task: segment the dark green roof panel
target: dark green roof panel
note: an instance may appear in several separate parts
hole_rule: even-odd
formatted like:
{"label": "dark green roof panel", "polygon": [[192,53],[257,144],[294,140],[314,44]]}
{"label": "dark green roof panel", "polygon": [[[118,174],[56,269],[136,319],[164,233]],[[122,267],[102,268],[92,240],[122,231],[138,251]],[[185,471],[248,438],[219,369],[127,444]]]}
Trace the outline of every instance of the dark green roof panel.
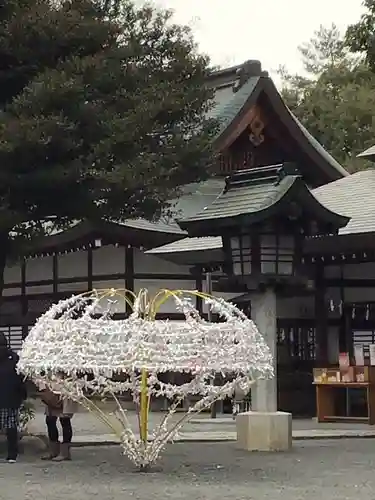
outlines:
{"label": "dark green roof panel", "polygon": [[308,188],[293,164],[260,167],[238,172],[228,178],[223,192],[216,198],[214,202],[192,217],[183,219],[179,223],[182,229],[187,230],[190,236],[213,236],[234,225],[245,226],[267,219],[280,211],[285,203],[294,202],[304,207],[308,213],[313,213],[326,222],[332,224],[337,228],[346,225],[349,219],[334,212],[321,205]]}
{"label": "dark green roof panel", "polygon": [[219,104],[212,111],[211,116],[219,121],[220,127],[217,136],[220,136],[221,134],[236,117],[253,94],[260,79],[260,77],[251,77],[233,96],[228,102]]}

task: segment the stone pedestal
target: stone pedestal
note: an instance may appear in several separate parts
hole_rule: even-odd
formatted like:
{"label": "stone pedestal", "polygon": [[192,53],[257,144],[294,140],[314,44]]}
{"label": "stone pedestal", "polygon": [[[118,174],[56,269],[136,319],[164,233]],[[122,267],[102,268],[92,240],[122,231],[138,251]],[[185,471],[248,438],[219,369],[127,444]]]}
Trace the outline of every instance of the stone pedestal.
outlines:
{"label": "stone pedestal", "polygon": [[238,414],[236,419],[237,433],[237,443],[239,448],[248,451],[287,451],[291,449],[292,445],[292,414],[281,412],[256,412],[247,412]]}

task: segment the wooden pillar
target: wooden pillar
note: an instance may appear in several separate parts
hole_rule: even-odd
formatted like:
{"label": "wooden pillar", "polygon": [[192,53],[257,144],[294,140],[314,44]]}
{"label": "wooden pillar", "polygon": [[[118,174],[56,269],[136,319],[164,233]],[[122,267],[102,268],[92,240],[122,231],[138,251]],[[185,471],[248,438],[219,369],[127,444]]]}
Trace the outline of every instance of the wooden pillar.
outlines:
{"label": "wooden pillar", "polygon": [[87,283],[88,289],[89,291],[93,289],[93,250],[91,246],[90,246],[87,251]]}
{"label": "wooden pillar", "polygon": [[58,292],[58,273],[59,275],[58,268],[58,254],[54,253],[53,256],[52,267],[53,265],[52,273],[53,271],[53,289],[54,301],[56,298],[56,296]]}
{"label": "wooden pillar", "polygon": [[[199,293],[203,291],[203,283],[202,268],[198,267],[194,269],[194,270],[196,285],[196,289]],[[196,297],[196,308],[200,315],[202,315],[203,311],[203,301],[201,297]]]}
{"label": "wooden pillar", "polygon": [[22,339],[25,339],[28,334],[28,324],[27,319],[28,307],[26,289],[26,259],[22,259],[21,266],[21,303],[22,325]]}
{"label": "wooden pillar", "polygon": [[[125,287],[126,289],[134,292],[135,285],[134,274],[134,248],[129,246],[125,248]],[[128,317],[132,313],[132,309],[130,305],[126,303],[126,313]]]}
{"label": "wooden pillar", "polygon": [[344,307],[340,327],[340,352],[348,352],[351,359],[354,357],[353,339],[352,326],[352,312],[351,308]]}
{"label": "wooden pillar", "polygon": [[342,264],[340,267],[340,289],[341,311],[340,323],[339,338],[339,348],[340,352],[348,352],[350,357],[352,358],[354,354],[353,351],[353,342],[352,325],[351,327],[352,319],[352,310],[345,305],[344,272],[344,267]]}
{"label": "wooden pillar", "polygon": [[328,359],[328,333],[327,308],[325,299],[326,297],[326,288],[324,280],[324,266],[319,262],[316,266],[315,289],[315,307],[316,329],[316,362],[317,366],[326,366]]}

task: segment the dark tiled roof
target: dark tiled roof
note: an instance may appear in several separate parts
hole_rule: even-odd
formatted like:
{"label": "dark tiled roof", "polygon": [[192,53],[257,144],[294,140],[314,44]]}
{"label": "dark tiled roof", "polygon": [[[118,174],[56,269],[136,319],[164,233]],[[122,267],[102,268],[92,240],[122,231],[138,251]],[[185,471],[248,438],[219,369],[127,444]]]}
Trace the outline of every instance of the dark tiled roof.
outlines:
{"label": "dark tiled roof", "polygon": [[351,175],[313,190],[313,193],[317,200],[331,210],[350,217],[349,223],[339,231],[339,234],[345,234],[362,233],[375,231],[375,170],[369,169]]}
{"label": "dark tiled roof", "polygon": [[358,155],[357,156],[361,158],[365,158],[371,160],[375,159],[375,144]]}
{"label": "dark tiled roof", "polygon": [[[273,106],[277,107],[284,117],[284,124],[297,139],[298,131],[301,136],[301,140],[306,142],[305,146],[308,145],[314,154],[321,158],[322,167],[335,178],[348,175],[348,173],[324,148],[308,131],[286,106],[272,80],[268,75],[261,72],[260,76],[251,76],[228,101],[217,105],[210,113],[212,117],[217,119],[220,125],[216,140],[220,137],[240,113],[252,100],[256,101],[257,96],[263,91],[265,92]],[[297,130],[292,130],[297,126]]]}
{"label": "dark tiled roof", "polygon": [[173,253],[188,252],[192,252],[222,249],[222,240],[221,236],[217,237],[205,237],[185,238],[181,240],[156,248],[147,251],[144,253],[151,254],[164,254]]}
{"label": "dark tiled roof", "polygon": [[[328,209],[345,216],[350,217],[348,224],[339,230],[339,235],[357,234],[375,232],[375,169],[361,171],[313,190],[312,193],[317,200]],[[182,251],[186,252],[196,250],[198,245],[200,250],[204,250],[217,249],[216,245],[222,244],[217,237],[206,237],[202,238],[185,238],[169,245],[169,252],[173,251],[177,252]],[[163,247],[159,247],[158,253],[163,253]]]}
{"label": "dark tiled roof", "polygon": [[255,214],[264,211],[278,202],[286,193],[291,187],[299,176],[297,175],[283,175],[283,169],[281,165],[267,167],[261,167],[237,173],[230,178],[225,189],[216,199],[212,204],[206,207],[200,212],[193,216],[180,221],[180,225],[184,228],[189,226],[191,222],[208,221],[213,221],[221,219],[231,219],[239,216]]}
{"label": "dark tiled roof", "polygon": [[[261,76],[251,76],[226,102],[218,104],[211,112],[211,116],[217,119],[220,124],[218,135],[222,134],[254,96],[263,89],[277,100],[281,98],[271,79],[262,72]],[[211,179],[205,183],[196,184],[185,186],[183,195],[172,204],[177,218],[190,218],[211,204],[218,196],[223,188],[225,182],[221,179]],[[173,218],[162,217],[159,221],[153,222],[141,219],[125,221],[122,226],[148,231],[156,231],[164,233],[186,235],[186,231],[182,230]],[[308,142],[332,169],[340,175],[346,175],[346,171],[333,158],[311,135],[287,108],[283,102],[282,105],[292,119],[296,123]],[[229,73],[235,73],[241,66],[227,69]],[[259,202],[254,194],[254,201],[252,207],[253,211]],[[269,201],[276,193],[270,189],[268,196]],[[221,76],[219,71],[215,76]],[[287,185],[284,183],[282,187]],[[260,193],[258,190],[258,198]],[[250,208],[248,200],[247,204]]]}
{"label": "dark tiled roof", "polygon": [[212,204],[208,206],[193,216],[179,221],[180,226],[189,232],[190,236],[215,236],[234,225],[247,225],[264,220],[272,216],[284,200],[289,202],[292,200],[303,207],[307,213],[313,213],[321,220],[332,225],[336,228],[345,226],[350,219],[336,210],[332,210],[318,200],[304,182],[293,164],[285,164],[254,168],[244,171],[237,172],[227,179],[225,188]]}
{"label": "dark tiled roof", "polygon": [[219,130],[217,136],[220,136],[222,133],[239,113],[252,95],[256,87],[260,80],[260,77],[250,77],[246,83],[235,93],[233,93],[233,97],[227,102],[219,105],[212,110],[211,117],[219,121]]}
{"label": "dark tiled roof", "polygon": [[210,205],[222,191],[225,183],[224,178],[212,178],[200,183],[193,183],[183,187],[181,197],[171,202],[171,208],[172,216],[162,218],[158,221],[152,222],[142,219],[131,220],[125,221],[122,225],[126,227],[130,227],[147,231],[157,231],[169,233],[185,235],[186,231],[182,230],[177,223],[175,219],[181,218],[190,217],[198,211],[203,210],[205,206]]}

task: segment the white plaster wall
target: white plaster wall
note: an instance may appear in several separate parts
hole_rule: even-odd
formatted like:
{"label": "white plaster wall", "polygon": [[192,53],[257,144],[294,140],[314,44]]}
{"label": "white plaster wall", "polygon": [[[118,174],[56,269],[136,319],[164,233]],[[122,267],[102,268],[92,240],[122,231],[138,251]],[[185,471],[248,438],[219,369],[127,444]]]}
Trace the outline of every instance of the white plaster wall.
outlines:
{"label": "white plaster wall", "polygon": [[190,275],[190,266],[186,265],[180,265],[157,257],[153,255],[146,254],[138,249],[134,249],[134,270],[136,274],[138,273],[147,274],[145,273],[154,274],[183,274]]}
{"label": "white plaster wall", "polygon": [[[196,285],[195,280],[159,280],[135,280],[135,293],[137,293],[143,288],[147,289],[151,298],[155,296],[159,291],[163,289],[176,290],[196,290]],[[169,299],[161,306],[158,312],[163,313],[176,313],[181,311],[177,311],[173,300]]]}
{"label": "white plaster wall", "polygon": [[87,282],[75,282],[71,283],[66,283],[58,284],[58,292],[65,292],[69,293],[78,292],[82,292],[87,291],[88,287],[88,286]]}
{"label": "white plaster wall", "polygon": [[46,256],[27,260],[26,265],[26,282],[31,281],[49,280],[53,278],[53,256]]}
{"label": "white plaster wall", "polygon": [[53,285],[42,285],[38,286],[27,286],[26,289],[26,294],[39,294],[52,293],[53,291]]}
{"label": "white plaster wall", "polygon": [[125,273],[125,248],[118,246],[108,245],[97,249],[93,250],[93,275],[116,274]]}
{"label": "white plaster wall", "polygon": [[20,283],[21,281],[21,266],[19,262],[12,262],[5,267],[4,272],[4,282],[5,284],[10,283]]}
{"label": "white plaster wall", "polygon": [[82,250],[77,252],[73,252],[66,254],[58,256],[58,274],[59,278],[69,278],[82,277],[87,276],[87,250]]}
{"label": "white plaster wall", "polygon": [[104,289],[108,290],[113,288],[117,290],[124,290],[125,288],[125,280],[123,279],[120,279],[116,280],[94,280],[93,283],[93,288],[94,288],[99,290]]}
{"label": "white plaster wall", "polygon": [[5,288],[3,291],[3,296],[16,296],[21,295],[21,288],[19,287],[15,287],[11,288]]}

